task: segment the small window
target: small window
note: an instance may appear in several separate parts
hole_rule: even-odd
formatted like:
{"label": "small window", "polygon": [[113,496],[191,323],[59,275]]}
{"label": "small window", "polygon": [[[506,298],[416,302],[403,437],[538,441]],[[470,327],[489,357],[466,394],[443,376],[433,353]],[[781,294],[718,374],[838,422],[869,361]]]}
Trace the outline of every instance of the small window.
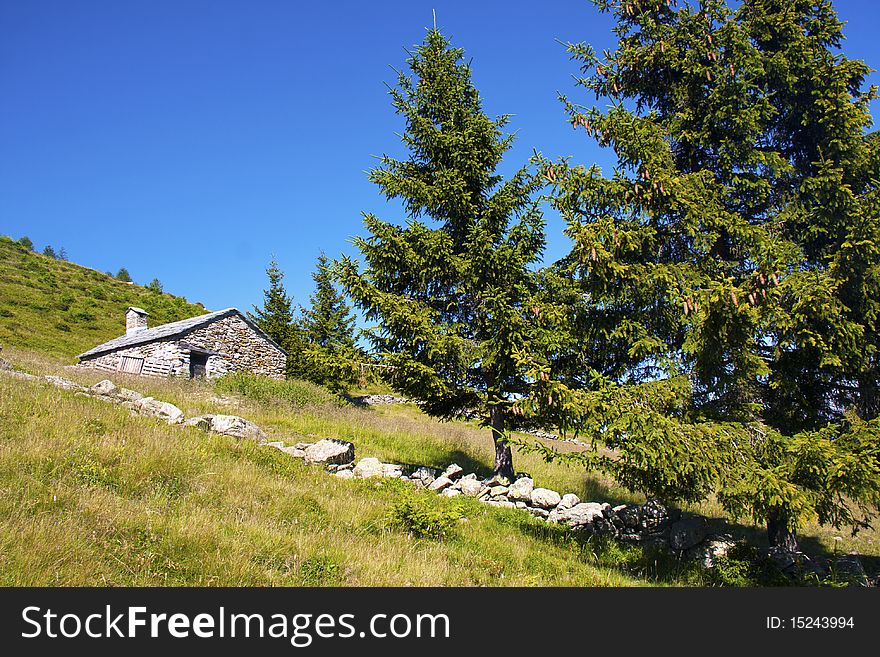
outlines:
{"label": "small window", "polygon": [[125,356],[123,356],[119,367],[120,371],[137,375],[141,374],[144,362],[144,358],[140,358]]}

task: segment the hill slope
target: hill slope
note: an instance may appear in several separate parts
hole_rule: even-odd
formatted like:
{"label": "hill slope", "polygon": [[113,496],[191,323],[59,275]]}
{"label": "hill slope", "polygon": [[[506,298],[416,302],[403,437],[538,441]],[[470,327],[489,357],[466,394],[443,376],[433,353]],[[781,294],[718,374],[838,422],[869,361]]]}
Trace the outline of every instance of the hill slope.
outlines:
{"label": "hill slope", "polygon": [[32,349],[73,362],[77,354],[124,333],[124,311],[129,306],[140,306],[150,313],[151,324],[156,325],[206,313],[204,306],[190,303],[184,298],[152,291],[140,286],[123,282],[97,271],[69,262],[57,260],[31,251],[6,237],[0,237],[0,346],[13,346]]}

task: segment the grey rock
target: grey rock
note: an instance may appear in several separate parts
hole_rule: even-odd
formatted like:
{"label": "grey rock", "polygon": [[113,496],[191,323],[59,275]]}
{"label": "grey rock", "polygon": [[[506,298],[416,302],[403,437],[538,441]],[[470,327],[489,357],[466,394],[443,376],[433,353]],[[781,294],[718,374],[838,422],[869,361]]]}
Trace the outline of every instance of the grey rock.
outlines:
{"label": "grey rock", "polygon": [[24,372],[12,370],[13,371],[4,370],[0,370],[0,374],[13,378],[20,380],[27,381],[33,381],[38,380],[39,377]]}
{"label": "grey rock", "polygon": [[[261,444],[267,441],[265,433],[253,422],[237,416],[218,414],[209,414],[192,418],[183,424],[187,426],[193,426],[216,433],[238,438],[251,439]],[[151,398],[134,401],[136,406]]]}
{"label": "grey rock", "polygon": [[141,415],[157,417],[166,421],[170,424],[181,424],[184,420],[184,413],[177,407],[170,403],[157,400],[151,397],[146,397],[130,402],[134,411]]}
{"label": "grey rock", "polygon": [[736,544],[731,535],[721,535],[709,536],[704,542],[695,546],[689,550],[686,556],[696,561],[704,568],[713,568],[716,564],[718,558],[726,556],[728,553]]}
{"label": "grey rock", "polygon": [[607,503],[588,502],[581,502],[573,507],[562,510],[553,510],[548,517],[548,521],[564,523],[574,528],[586,527],[592,525],[595,520],[604,518],[604,509],[608,507]]}
{"label": "grey rock", "polygon": [[847,581],[853,585],[867,586],[868,582],[867,574],[861,561],[857,554],[849,554],[837,557],[833,562],[832,568],[837,581]]}
{"label": "grey rock", "polygon": [[507,497],[509,491],[509,487],[500,485],[493,485],[488,488],[490,495],[494,497],[496,496],[501,497]]}
{"label": "grey rock", "polygon": [[292,456],[299,458],[305,458],[305,450],[298,448],[295,446],[287,446],[289,447],[284,447],[280,450]]}
{"label": "grey rock", "polygon": [[273,447],[279,450],[285,446],[283,442],[275,441],[271,442],[269,442],[265,443],[266,446]]}
{"label": "grey rock", "polygon": [[525,507],[528,512],[532,515],[543,519],[547,519],[551,513],[547,509],[532,507]]}
{"label": "grey rock", "polygon": [[437,476],[438,472],[436,469],[424,466],[420,466],[414,470],[410,476],[410,478],[414,480],[418,479],[421,480],[427,484],[434,480]]}
{"label": "grey rock", "polygon": [[641,527],[641,506],[633,504],[631,505],[621,505],[613,509],[613,510],[622,523],[624,527],[634,529]]}
{"label": "grey rock", "polygon": [[463,494],[472,497],[478,497],[483,489],[482,483],[474,477],[473,479],[466,478],[459,480],[459,488]]}
{"label": "grey rock", "polygon": [[709,530],[708,523],[705,518],[697,516],[690,516],[681,519],[671,525],[669,532],[669,539],[670,549],[677,551],[682,551],[694,547],[705,539]]}
{"label": "grey rock", "polygon": [[428,485],[426,489],[437,492],[441,491],[449,487],[453,484],[452,480],[445,476],[441,476],[437,478]]}
{"label": "grey rock", "polygon": [[114,391],[114,397],[124,401],[128,401],[132,402],[143,398],[144,395],[136,391],[128,389],[129,388],[119,387]]}
{"label": "grey rock", "polygon": [[355,478],[355,473],[351,470],[338,470],[333,474],[337,477],[341,479],[351,479]]}
{"label": "grey rock", "polygon": [[304,450],[305,452],[305,462],[310,463],[343,464],[348,463],[353,461],[355,457],[355,450],[354,446],[351,442],[334,439],[327,439],[326,438],[318,441]]}
{"label": "grey rock", "polygon": [[572,508],[580,503],[580,498],[576,495],[572,493],[564,494],[556,508],[557,511],[563,511]]}
{"label": "grey rock", "polygon": [[551,509],[557,506],[561,500],[561,496],[555,491],[543,488],[537,488],[532,491],[531,498],[531,505],[540,508]]}
{"label": "grey rock", "polygon": [[532,493],[534,489],[534,481],[529,477],[523,477],[518,479],[510,485],[507,492],[507,496],[509,500],[514,502],[521,501],[526,503],[530,503],[532,498]]}
{"label": "grey rock", "polygon": [[488,505],[496,507],[505,508],[515,508],[515,504],[505,499],[503,500],[488,500],[484,502]]}
{"label": "grey rock", "polygon": [[382,476],[389,478],[399,478],[403,475],[403,470],[402,465],[394,464],[382,463]]}
{"label": "grey rock", "polygon": [[112,381],[105,379],[93,385],[89,388],[90,392],[98,395],[107,396],[114,395],[118,388]]}
{"label": "grey rock", "polygon": [[452,480],[456,479],[463,472],[463,468],[458,465],[454,463],[448,466],[440,476]]}
{"label": "grey rock", "polygon": [[447,488],[440,492],[440,496],[450,497],[454,497],[462,495],[462,491],[451,488]]}
{"label": "grey rock", "polygon": [[361,478],[382,477],[384,473],[384,464],[376,458],[368,457],[360,460],[353,469],[354,477]]}

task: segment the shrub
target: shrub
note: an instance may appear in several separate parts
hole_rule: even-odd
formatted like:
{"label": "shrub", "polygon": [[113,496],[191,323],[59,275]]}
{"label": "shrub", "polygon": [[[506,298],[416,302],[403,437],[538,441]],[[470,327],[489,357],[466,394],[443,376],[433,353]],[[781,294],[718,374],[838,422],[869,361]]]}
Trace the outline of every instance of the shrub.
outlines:
{"label": "shrub", "polygon": [[390,526],[401,528],[416,538],[440,539],[449,535],[459,519],[465,516],[458,505],[438,504],[436,499],[430,499],[423,495],[410,495],[393,505],[387,517]]}

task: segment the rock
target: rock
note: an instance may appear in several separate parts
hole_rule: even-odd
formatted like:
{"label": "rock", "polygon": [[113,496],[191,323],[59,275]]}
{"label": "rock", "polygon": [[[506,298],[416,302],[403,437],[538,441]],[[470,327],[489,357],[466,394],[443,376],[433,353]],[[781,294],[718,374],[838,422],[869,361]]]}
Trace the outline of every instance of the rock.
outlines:
{"label": "rock", "polygon": [[376,458],[368,457],[360,460],[355,466],[353,470],[354,476],[358,478],[364,478],[379,477],[383,476],[384,470],[384,464]]}
{"label": "rock", "polygon": [[708,523],[705,518],[698,516],[689,516],[681,519],[671,525],[669,532],[669,539],[670,549],[677,551],[682,551],[693,547],[704,540],[708,534]]}
{"label": "rock", "polygon": [[507,492],[507,496],[509,500],[514,502],[521,501],[526,503],[530,503],[532,498],[532,493],[534,489],[534,481],[528,477],[523,477],[518,479],[510,485]]}
{"label": "rock", "polygon": [[471,473],[463,476],[459,481],[468,480],[477,480],[477,476],[475,473]]}
{"label": "rock", "polygon": [[403,469],[401,465],[384,463],[382,466],[382,476],[390,478],[400,478],[403,473]]}
{"label": "rock", "polygon": [[293,446],[299,449],[304,450],[306,449],[314,443],[304,442],[298,442]]}
{"label": "rock", "polygon": [[128,401],[132,402],[144,398],[144,395],[136,391],[128,389],[123,387],[118,387],[114,393],[114,397],[124,401]]}
{"label": "rock", "polygon": [[702,544],[698,544],[688,551],[688,557],[696,561],[704,568],[714,568],[718,558],[726,555],[736,544],[731,535],[715,535],[707,538]]}
{"label": "rock", "polygon": [[441,475],[441,476],[437,478],[428,485],[426,489],[437,492],[441,491],[449,487],[453,484],[452,480],[445,476]]}
{"label": "rock", "polygon": [[532,506],[541,508],[550,509],[556,507],[561,500],[561,496],[555,491],[543,488],[537,488],[532,491],[531,498]]}
{"label": "rock", "polygon": [[[185,422],[185,426],[193,426],[216,433],[233,437],[251,439],[261,444],[266,442],[266,435],[256,424],[238,416],[215,414],[208,414],[203,416],[195,417]],[[136,406],[152,398],[146,398],[133,402]]]}
{"label": "rock", "polygon": [[11,363],[0,357],[0,371],[5,371],[7,372],[15,370]]}
{"label": "rock", "polygon": [[410,476],[411,479],[416,480],[416,479],[421,480],[426,484],[427,484],[434,480],[437,476],[437,471],[436,469],[424,466],[420,466],[414,470]]}
{"label": "rock", "polygon": [[351,470],[338,470],[333,474],[337,477],[343,479],[350,479],[355,478],[355,473]]}
{"label": "rock", "polygon": [[285,446],[283,442],[273,441],[274,442],[269,442],[265,443],[266,446],[273,447],[279,450]]}
{"label": "rock", "polygon": [[394,396],[392,395],[367,395],[354,400],[358,403],[372,406],[376,405],[399,404],[408,403],[409,399]]}
{"label": "rock", "polygon": [[448,466],[440,476],[448,479],[453,480],[459,476],[463,472],[463,468],[454,463]]}
{"label": "rock", "polygon": [[678,519],[676,514],[656,500],[651,499],[639,508],[639,526],[642,531],[657,531],[670,522]]}
{"label": "rock", "polygon": [[260,443],[266,442],[266,436],[262,429],[254,423],[238,416],[217,414],[211,416],[211,430],[217,433],[234,437],[252,439]]}
{"label": "rock", "polygon": [[518,501],[513,503],[517,509],[526,509],[530,508],[525,502],[521,501]]}
{"label": "rock", "polygon": [[86,387],[64,378],[47,374],[43,379],[51,384],[59,388],[67,390],[84,391],[88,390]]}
{"label": "rock", "polygon": [[[551,513],[547,510],[542,508],[530,507],[525,506],[525,509],[532,515],[543,519],[547,519]],[[522,502],[516,502],[517,505]]]}
{"label": "rock", "polygon": [[560,522],[565,523],[574,528],[580,528],[592,525],[595,520],[604,518],[603,512],[608,505],[603,503],[591,502],[584,503],[582,502],[568,509],[560,510],[554,510],[548,515],[548,520],[552,522]]}
{"label": "rock", "polygon": [[160,418],[166,421],[170,424],[181,424],[184,420],[184,413],[176,406],[168,402],[163,402],[150,397],[145,397],[131,402],[131,406],[138,414]]}
{"label": "rock", "polygon": [[338,465],[336,467],[336,471],[349,470],[353,470],[354,466],[354,462],[350,462],[350,463]]}
{"label": "rock", "polygon": [[321,439],[304,450],[305,452],[305,462],[310,463],[341,464],[349,463],[355,459],[355,451],[354,446],[351,442],[334,439]]}
{"label": "rock", "polygon": [[295,446],[290,446],[286,447],[282,447],[281,451],[298,458],[305,458],[305,450],[298,448]]}
{"label": "rock", "polygon": [[475,478],[464,478],[459,481],[459,490],[465,495],[472,497],[478,497],[483,489],[482,483],[474,477]]}
{"label": "rock", "polygon": [[90,392],[98,395],[107,396],[113,395],[118,388],[112,381],[105,379],[93,385],[89,388]]}
{"label": "rock", "polygon": [[572,493],[567,494],[563,495],[555,510],[562,511],[572,508],[581,502],[578,496]]}
{"label": "rock", "polygon": [[612,509],[626,528],[637,529],[641,526],[641,506],[634,504],[629,505],[621,505]]}
{"label": "rock", "polygon": [[509,491],[509,487],[505,486],[498,485],[494,485],[489,487],[489,494],[494,497],[499,497],[506,498]]}
{"label": "rock", "polygon": [[505,499],[503,500],[486,500],[485,504],[496,507],[507,508],[515,508],[515,504]]}
{"label": "rock", "polygon": [[457,496],[462,495],[462,491],[449,488],[447,488],[440,492],[441,496],[449,497],[453,497]]}
{"label": "rock", "polygon": [[868,578],[862,562],[857,554],[850,554],[837,557],[834,561],[832,567],[836,581],[847,581],[853,585],[867,586],[868,582]]}

